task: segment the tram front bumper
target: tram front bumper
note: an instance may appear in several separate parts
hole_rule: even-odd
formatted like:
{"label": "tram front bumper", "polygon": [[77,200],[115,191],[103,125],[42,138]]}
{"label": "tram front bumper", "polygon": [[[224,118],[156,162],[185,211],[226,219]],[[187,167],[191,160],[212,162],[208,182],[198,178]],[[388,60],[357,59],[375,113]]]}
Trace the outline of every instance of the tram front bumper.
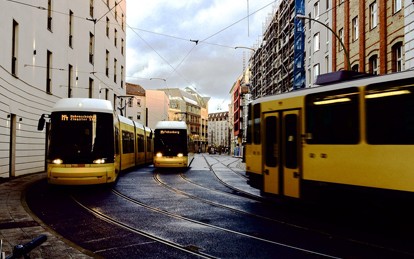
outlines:
{"label": "tram front bumper", "polygon": [[70,165],[49,165],[48,170],[48,183],[52,184],[63,185],[83,185],[98,184],[102,184],[114,181],[113,176],[111,177],[113,170],[113,165],[101,165],[97,166],[93,165],[86,166]]}

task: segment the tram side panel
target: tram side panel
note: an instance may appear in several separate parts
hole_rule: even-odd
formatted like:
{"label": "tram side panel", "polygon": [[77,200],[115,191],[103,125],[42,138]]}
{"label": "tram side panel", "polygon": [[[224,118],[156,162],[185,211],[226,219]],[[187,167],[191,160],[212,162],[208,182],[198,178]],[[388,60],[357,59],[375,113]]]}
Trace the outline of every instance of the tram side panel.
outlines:
{"label": "tram side panel", "polygon": [[119,116],[120,122],[120,132],[121,140],[120,144],[121,164],[121,170],[124,170],[132,167],[135,166],[135,127],[133,123],[128,119],[121,116]]}
{"label": "tram side panel", "polygon": [[248,125],[247,132],[247,142],[245,146],[246,172],[249,177],[249,183],[252,187],[260,189],[263,188],[263,157],[262,146],[261,121],[261,105],[262,104],[258,103],[253,105],[249,105]]}
{"label": "tram side panel", "polygon": [[304,150],[304,178],[313,187],[318,187],[326,183],[344,189],[353,189],[366,190],[374,193],[409,192],[414,192],[414,165],[410,162],[414,149],[414,138],[412,133],[414,128],[414,108],[413,104],[414,96],[414,87],[410,80],[395,80],[391,82],[374,84],[344,92],[332,91],[308,97],[306,103],[307,112],[306,133],[308,137],[306,148]]}

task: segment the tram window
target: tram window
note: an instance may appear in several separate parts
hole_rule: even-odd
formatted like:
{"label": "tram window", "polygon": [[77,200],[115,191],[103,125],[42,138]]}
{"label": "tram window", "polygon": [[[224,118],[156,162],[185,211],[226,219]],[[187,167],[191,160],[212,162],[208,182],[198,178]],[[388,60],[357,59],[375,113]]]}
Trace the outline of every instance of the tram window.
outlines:
{"label": "tram window", "polygon": [[277,159],[278,155],[278,149],[277,134],[278,136],[277,127],[277,119],[275,116],[271,116],[266,118],[266,139],[265,150],[266,152],[265,157],[266,161],[266,165],[270,167],[276,167],[278,163]]}
{"label": "tram window", "polygon": [[119,129],[117,128],[115,128],[115,154],[117,154],[118,156],[119,152]]}
{"label": "tram window", "polygon": [[122,151],[124,154],[127,153],[133,153],[134,151],[134,135],[132,132],[122,131]]}
{"label": "tram window", "polygon": [[261,119],[260,121],[261,115],[261,109],[260,102],[259,104],[255,104],[253,108],[253,128],[254,126],[253,132],[253,136],[254,144],[261,144],[261,123],[260,125]]}
{"label": "tram window", "polygon": [[251,144],[252,142],[252,126],[253,128],[252,121],[252,106],[250,103],[247,108],[248,112],[247,121],[246,141],[246,144]]}
{"label": "tram window", "polygon": [[307,139],[307,143],[312,144],[357,144],[360,138],[359,129],[359,99],[358,90],[355,86],[351,88],[343,89],[313,94],[306,96],[306,133],[313,137]]}
{"label": "tram window", "polygon": [[365,93],[366,108],[367,140],[368,144],[414,144],[414,86],[411,79],[405,79],[391,82],[383,83],[367,86]]}
{"label": "tram window", "polygon": [[287,168],[294,169],[298,167],[298,154],[297,156],[298,150],[298,130],[297,115],[293,114],[289,114],[284,117],[285,123],[285,158],[285,165]]}
{"label": "tram window", "polygon": [[144,144],[144,136],[140,134],[138,134],[137,142],[138,144],[138,152],[143,152],[145,151]]}

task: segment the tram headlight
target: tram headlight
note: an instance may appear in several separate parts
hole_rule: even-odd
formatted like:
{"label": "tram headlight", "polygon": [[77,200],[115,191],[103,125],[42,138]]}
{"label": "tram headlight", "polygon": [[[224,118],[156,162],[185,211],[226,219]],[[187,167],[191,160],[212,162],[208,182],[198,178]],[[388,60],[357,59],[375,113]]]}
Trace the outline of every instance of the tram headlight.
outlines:
{"label": "tram headlight", "polygon": [[105,158],[99,158],[101,159],[97,159],[92,162],[95,164],[103,164],[107,161],[106,160]]}
{"label": "tram headlight", "polygon": [[157,152],[156,154],[156,158],[157,157],[159,158],[163,156],[161,152]]}
{"label": "tram headlight", "polygon": [[183,157],[183,153],[178,153],[177,156],[179,157]]}
{"label": "tram headlight", "polygon": [[63,162],[63,160],[58,158],[59,159],[56,159],[52,160],[52,163],[55,164],[62,164]]}

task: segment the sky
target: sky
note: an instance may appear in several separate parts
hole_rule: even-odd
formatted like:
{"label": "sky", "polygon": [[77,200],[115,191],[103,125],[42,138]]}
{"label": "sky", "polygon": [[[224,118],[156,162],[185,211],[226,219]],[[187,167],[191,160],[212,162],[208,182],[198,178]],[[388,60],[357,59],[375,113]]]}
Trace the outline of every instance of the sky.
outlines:
{"label": "sky", "polygon": [[230,91],[233,85],[241,74],[252,52],[249,48],[256,48],[261,42],[266,19],[270,18],[277,1],[267,0],[155,0],[149,1],[137,0],[127,0],[126,81],[140,85],[145,89],[176,88],[190,87],[197,91],[201,96],[210,97],[208,113],[227,111],[230,100]]}

